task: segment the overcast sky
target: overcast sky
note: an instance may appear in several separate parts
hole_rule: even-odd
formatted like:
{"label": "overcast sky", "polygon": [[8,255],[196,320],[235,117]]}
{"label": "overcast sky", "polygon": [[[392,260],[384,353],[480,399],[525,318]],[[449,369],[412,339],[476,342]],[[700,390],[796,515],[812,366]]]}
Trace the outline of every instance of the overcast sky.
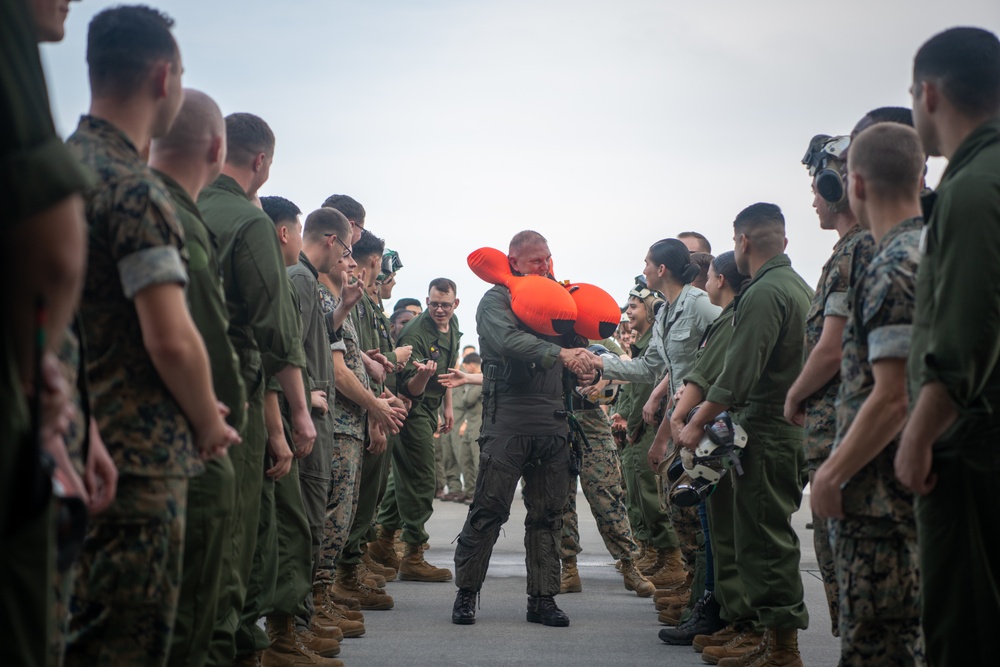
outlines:
{"label": "overcast sky", "polygon": [[[993,0],[736,1],[596,0],[401,0],[355,1],[174,0],[157,5],[173,17],[186,71],[183,84],[213,95],[224,112],[252,112],[266,119],[278,137],[271,178],[260,194],[286,196],[308,214],[332,193],[350,194],[368,209],[367,227],[400,253],[403,263],[394,297],[424,297],[429,280],[442,275],[458,282],[464,342],[475,344],[474,308],[488,287],[466,268],[467,253],[486,244],[504,250],[515,232],[533,228],[549,238],[558,278],[597,283],[623,303],[651,242],[691,229],[706,234],[716,253],[732,248],[732,218],[745,206],[758,201],[773,201],[785,211],[792,265],[813,285],[837,237],[818,229],[807,172],[799,162],[813,134],[846,134],[864,113],[877,106],[907,105],[913,54],[926,39],[949,26],[976,25],[1000,33],[1000,2]],[[42,47],[57,127],[67,136],[89,104],[85,59],[86,27],[92,15],[115,2],[72,2],[65,41]],[[943,164],[936,160],[929,181],[936,185]]]}

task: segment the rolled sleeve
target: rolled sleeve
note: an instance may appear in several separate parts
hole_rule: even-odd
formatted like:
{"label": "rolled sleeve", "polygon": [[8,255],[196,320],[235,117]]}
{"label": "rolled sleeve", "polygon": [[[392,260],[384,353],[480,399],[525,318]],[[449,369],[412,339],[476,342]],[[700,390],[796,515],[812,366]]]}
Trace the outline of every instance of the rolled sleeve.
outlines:
{"label": "rolled sleeve", "polygon": [[172,246],[157,246],[138,251],[120,259],[117,266],[124,294],[128,299],[133,299],[136,294],[148,286],[173,283],[187,285],[187,274],[177,248]]}
{"label": "rolled sleeve", "polygon": [[882,327],[869,332],[867,339],[869,351],[868,358],[871,363],[884,359],[907,359],[912,341],[913,326],[908,324],[900,324]]}
{"label": "rolled sleeve", "polygon": [[840,317],[847,318],[850,313],[848,298],[846,292],[835,292],[828,295],[827,299],[824,306],[824,317]]}

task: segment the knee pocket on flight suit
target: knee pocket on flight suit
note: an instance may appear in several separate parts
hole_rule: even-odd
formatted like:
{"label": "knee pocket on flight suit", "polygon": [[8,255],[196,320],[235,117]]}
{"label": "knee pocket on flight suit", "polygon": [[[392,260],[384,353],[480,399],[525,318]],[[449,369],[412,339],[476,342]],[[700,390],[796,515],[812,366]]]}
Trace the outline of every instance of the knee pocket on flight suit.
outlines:
{"label": "knee pocket on flight suit", "polygon": [[474,504],[469,520],[472,527],[478,531],[485,532],[506,522],[509,517],[510,505],[512,501],[513,490],[520,476],[520,470],[503,463],[491,456],[482,457],[477,483]]}

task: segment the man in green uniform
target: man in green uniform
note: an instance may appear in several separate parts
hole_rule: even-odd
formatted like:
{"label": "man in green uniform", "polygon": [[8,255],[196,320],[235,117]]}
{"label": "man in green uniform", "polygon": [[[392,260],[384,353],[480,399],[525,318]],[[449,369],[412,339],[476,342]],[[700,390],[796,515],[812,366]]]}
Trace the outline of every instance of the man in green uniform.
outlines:
{"label": "man in green uniform", "polygon": [[[0,313],[5,324],[0,333],[0,353],[5,361],[0,376],[0,392],[4,397],[0,418],[0,568],[6,573],[0,582],[0,615],[7,620],[0,627],[0,663],[35,666],[45,664],[53,541],[50,534],[49,489],[28,500],[18,479],[33,483],[45,479],[40,463],[39,434],[32,432],[27,386],[43,386],[35,376],[37,355],[42,354],[50,375],[58,379],[55,351],[78,303],[86,253],[85,226],[79,194],[91,181],[55,133],[28,3],[22,0],[0,6],[0,59],[5,64],[0,75],[0,161],[4,172],[0,184],[0,216],[6,236],[1,261],[4,285],[19,285],[19,290],[6,289],[0,299]],[[44,348],[34,349],[39,298],[50,312]],[[57,34],[37,34],[46,41],[59,41],[62,36],[62,19],[59,15]],[[51,428],[51,417],[42,419],[42,426]]]}
{"label": "man in green uniform", "polygon": [[[167,187],[183,230],[188,257],[187,303],[193,320],[206,344],[217,396],[230,410],[227,421],[239,430],[245,421],[245,392],[235,351],[227,335],[229,321],[214,240],[194,202],[201,190],[219,175],[226,153],[224,119],[215,102],[202,92],[186,88],[181,109],[169,133],[152,141],[149,165]],[[205,473],[191,479],[188,486],[184,568],[169,664],[174,665],[203,664],[207,655],[217,608],[220,578],[232,566],[228,535],[231,529],[236,491],[233,465],[228,455],[205,462]]]}
{"label": "man in green uniform", "polygon": [[[949,158],[920,246],[922,256],[917,276],[915,325],[907,373],[913,403],[894,466],[899,479],[918,495],[916,509],[922,582],[921,613],[930,664],[988,663],[996,658],[995,629],[1000,622],[1000,593],[994,582],[1000,580],[1000,512],[1000,419],[996,407],[1000,402],[1000,290],[1000,163],[1000,45],[995,34],[976,28],[955,28],[936,35],[922,46],[914,59],[912,92],[914,123],[927,154]],[[955,613],[954,592],[962,591],[962,608],[975,613]]]}
{"label": "man in green uniform", "polygon": [[[480,451],[478,440],[482,424],[482,392],[481,385],[471,385],[467,384],[453,392],[453,402],[455,413],[455,429],[457,429],[459,457],[462,467],[464,503],[468,505],[472,503],[480,459]],[[465,356],[462,361],[462,369],[467,373],[481,373],[481,357],[473,351]]]}
{"label": "man in green uniform", "polygon": [[[818,135],[812,139],[803,162],[809,168],[814,196],[813,206],[819,218],[821,230],[837,230],[839,238],[823,268],[806,322],[805,361],[802,371],[786,397],[784,415],[789,422],[804,426],[805,469],[811,481],[816,470],[829,455],[835,435],[835,402],[840,382],[841,339],[849,312],[848,295],[869,262],[873,251],[871,235],[860,227],[848,204],[846,183],[847,165],[846,160],[850,137]],[[829,607],[833,636],[839,636],[837,579],[826,519],[813,516],[813,541]]]}
{"label": "man in green uniform", "polygon": [[875,664],[927,665],[919,615],[920,575],[912,493],[895,478],[893,461],[907,410],[906,365],[912,334],[916,274],[920,257],[918,247],[922,226],[920,193],[925,164],[923,149],[914,129],[895,123],[880,123],[858,134],[850,147],[849,201],[862,226],[869,230],[878,245],[876,255],[852,290],[853,301],[844,338],[840,393],[837,406],[837,439],[831,456],[814,474],[811,499],[814,514],[829,518],[840,598],[841,665]]}
{"label": "man in green uniform", "polygon": [[[68,142],[75,154],[101,176],[99,186],[87,193],[90,257],[81,310],[90,356],[87,372],[98,427],[121,475],[115,504],[92,521],[85,541],[71,603],[70,635],[65,664],[166,664],[180,585],[188,477],[203,471],[202,459],[224,455],[229,445],[238,441],[237,431],[225,423],[214,392],[208,355],[185,302],[186,269],[183,233],[171,199],[160,180],[151,173],[138,149],[169,130],[182,102],[180,54],[170,32],[172,20],[147,7],[119,7],[97,14],[89,26],[88,57],[92,97],[90,109]],[[135,62],[145,63],[145,69],[137,72]]]}
{"label": "man in green uniform", "polygon": [[379,530],[376,544],[380,556],[372,555],[378,562],[385,562],[383,554],[394,549],[394,530],[401,528],[405,551],[399,570],[400,579],[407,580],[441,582],[452,580],[451,570],[434,567],[424,559],[422,546],[428,538],[425,526],[433,511],[435,485],[433,433],[438,429],[438,410],[443,404],[445,429],[450,431],[454,419],[450,391],[438,382],[436,377],[447,372],[456,363],[460,349],[461,332],[454,311],[459,304],[455,282],[445,278],[438,278],[430,282],[427,300],[427,309],[408,324],[400,336],[398,345],[412,345],[412,356],[406,367],[397,375],[397,391],[415,402],[399,433],[399,442],[392,452],[392,475],[378,516]]}
{"label": "man in green uniform", "polygon": [[734,419],[750,436],[741,459],[744,474],[733,477],[734,495],[735,548],[738,555],[737,565],[759,625],[766,630],[760,645],[741,659],[748,663],[759,658],[787,665],[801,665],[797,645],[797,630],[807,628],[808,621],[799,566],[799,543],[790,518],[801,502],[802,428],[786,422],[782,416],[786,393],[802,368],[804,324],[813,292],[793,270],[785,253],[785,223],[779,207],[759,202],[743,210],[734,221],[736,261],[740,271],[752,277],[735,309],[733,337],[728,347],[724,370],[707,394],[706,401],[679,435],[678,444],[694,450],[702,436],[706,425],[724,410],[733,410]]}
{"label": "man in green uniform", "polygon": [[[481,300],[476,315],[484,366],[484,426],[481,436],[481,466],[473,502],[460,535],[455,553],[457,594],[451,617],[454,624],[467,625],[475,623],[475,602],[486,576],[493,548],[509,513],[519,479],[524,478],[525,528],[528,606],[526,620],[554,627],[568,627],[569,619],[553,601],[560,588],[560,536],[570,482],[570,452],[565,395],[569,378],[564,377],[564,366],[585,374],[594,367],[555,341],[561,338],[534,334],[514,316],[508,288],[498,285],[490,289]],[[522,231],[511,240],[508,257],[511,270],[517,275],[549,275],[551,257],[545,237],[533,231]]]}
{"label": "man in green uniform", "polygon": [[274,134],[261,118],[241,112],[226,117],[227,157],[220,177],[201,192],[197,203],[206,223],[218,240],[230,322],[229,335],[237,352],[248,397],[247,421],[241,433],[244,444],[231,454],[238,484],[232,536],[233,564],[219,598],[219,616],[215,622],[209,665],[230,665],[237,654],[237,628],[241,628],[238,653],[249,657],[270,645],[265,635],[254,627],[266,601],[259,596],[249,599],[246,591],[251,587],[264,590],[264,584],[252,582],[262,495],[265,490],[265,452],[269,444],[264,419],[265,374],[277,378],[290,407],[292,439],[298,451],[309,449],[315,436],[301,372],[306,363],[301,341],[301,324],[292,297],[272,221],[249,201],[268,177],[274,149]]}

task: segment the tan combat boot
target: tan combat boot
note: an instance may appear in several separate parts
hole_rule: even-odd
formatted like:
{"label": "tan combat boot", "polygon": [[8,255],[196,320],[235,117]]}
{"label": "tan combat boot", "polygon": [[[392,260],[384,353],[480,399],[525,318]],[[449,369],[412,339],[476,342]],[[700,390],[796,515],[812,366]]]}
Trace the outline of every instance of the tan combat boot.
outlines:
{"label": "tan combat boot", "polygon": [[[333,639],[339,642],[344,638],[342,630],[337,626],[324,619],[319,619],[319,613],[315,612],[309,626],[310,631],[319,637],[326,639]],[[326,624],[320,624],[319,620]]]}
{"label": "tan combat boot", "polygon": [[644,546],[639,556],[636,560],[636,565],[640,572],[646,576],[654,573],[660,566],[656,564],[659,557],[659,551],[654,546]]}
{"label": "tan combat boot", "polygon": [[294,620],[292,616],[286,615],[279,616],[275,615],[266,619],[267,632],[271,643],[269,648],[262,653],[261,660],[262,667],[343,667],[344,663],[339,659],[322,657],[305,648],[299,641],[294,630]]}
{"label": "tan combat boot", "polygon": [[376,541],[369,543],[367,553],[370,558],[377,563],[385,567],[398,570],[400,565],[400,560],[395,548],[395,534],[379,526]]}
{"label": "tan combat boot", "polygon": [[767,652],[750,664],[754,667],[804,667],[797,643],[797,629],[771,629],[771,641]]}
{"label": "tan combat boot", "polygon": [[341,649],[340,642],[336,639],[320,637],[320,636],[308,629],[302,630],[296,628],[295,633],[299,642],[305,649],[325,658],[330,658],[339,655]]}
{"label": "tan combat boot", "polygon": [[625,588],[630,591],[634,591],[638,597],[648,598],[652,596],[656,589],[654,585],[644,576],[639,572],[632,560],[623,560],[621,572],[623,576]]}
{"label": "tan combat boot", "polygon": [[337,596],[351,598],[357,601],[361,608],[365,610],[387,610],[393,608],[394,602],[392,597],[369,586],[359,579],[358,566],[344,565],[337,565],[337,570],[334,582],[331,588],[332,593]]}
{"label": "tan combat boot", "polygon": [[397,576],[397,570],[390,567],[386,567],[379,563],[375,562],[367,552],[366,549],[362,556],[362,561],[368,570],[372,573],[383,577],[386,582],[390,582],[396,580]]}
{"label": "tan combat boot", "polygon": [[386,584],[386,579],[380,575],[376,574],[367,568],[367,567],[363,561],[357,566],[358,576],[361,581],[370,587],[382,591]]}
{"label": "tan combat boot", "polygon": [[[718,667],[746,667],[764,658],[769,649],[771,641],[771,630],[766,628],[762,634],[747,635],[752,643],[745,647],[738,648],[735,644],[739,638],[735,638],[723,647],[735,654],[743,648],[742,652],[736,655],[726,654],[720,654],[717,660]],[[717,647],[708,647],[702,653],[703,660],[707,661],[716,655]]]}
{"label": "tan combat boot", "polygon": [[576,557],[572,556],[562,560],[560,587],[560,593],[563,594],[569,593],[582,592],[582,583],[579,574]]}
{"label": "tan combat boot", "polygon": [[689,588],[681,588],[679,589],[671,589],[655,590],[654,595],[655,606],[658,611],[676,605],[687,605],[690,599],[691,592]]}
{"label": "tan combat boot", "polygon": [[[342,610],[333,603],[322,584],[317,584],[313,590],[313,599],[315,611],[313,620],[313,624],[338,630],[344,638],[359,637],[365,634],[365,627],[363,621],[346,616],[346,611]],[[360,614],[361,612],[349,612]]]}
{"label": "tan combat boot", "polygon": [[711,634],[700,634],[695,636],[692,641],[692,648],[699,653],[703,652],[705,648],[709,647],[722,646],[742,633],[735,625],[730,624],[719,630]]}
{"label": "tan combat boot", "polygon": [[445,582],[452,580],[452,572],[446,568],[438,568],[430,564],[424,559],[422,545],[407,543],[404,556],[400,563],[399,572],[399,579],[405,581]]}
{"label": "tan combat boot", "polygon": [[680,624],[680,619],[687,607],[688,606],[685,604],[671,606],[658,612],[658,622],[664,625],[671,626],[676,626]]}
{"label": "tan combat boot", "polygon": [[650,582],[658,589],[674,589],[682,586],[687,581],[687,574],[680,549],[672,549],[659,552],[656,563],[660,567],[651,574],[646,575]]}

